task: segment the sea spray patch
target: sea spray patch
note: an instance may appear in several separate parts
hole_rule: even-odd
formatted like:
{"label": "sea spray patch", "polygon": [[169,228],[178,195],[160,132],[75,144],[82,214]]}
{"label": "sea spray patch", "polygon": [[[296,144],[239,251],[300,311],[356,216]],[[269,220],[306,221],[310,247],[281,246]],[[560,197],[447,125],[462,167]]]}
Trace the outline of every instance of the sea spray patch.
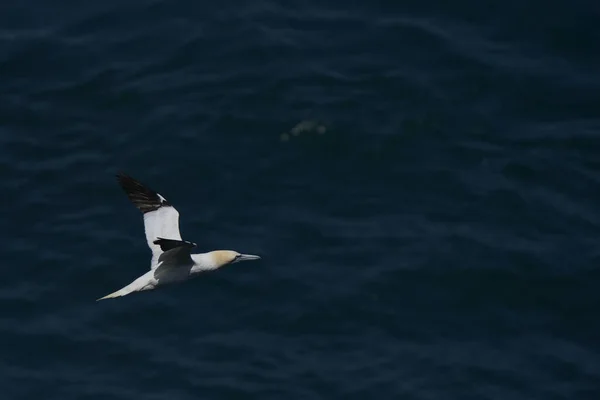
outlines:
{"label": "sea spray patch", "polygon": [[313,134],[319,135],[323,135],[327,132],[328,128],[322,123],[318,121],[312,120],[304,120],[294,126],[289,132],[285,132],[280,135],[280,139],[282,142],[286,142],[293,138],[302,135]]}

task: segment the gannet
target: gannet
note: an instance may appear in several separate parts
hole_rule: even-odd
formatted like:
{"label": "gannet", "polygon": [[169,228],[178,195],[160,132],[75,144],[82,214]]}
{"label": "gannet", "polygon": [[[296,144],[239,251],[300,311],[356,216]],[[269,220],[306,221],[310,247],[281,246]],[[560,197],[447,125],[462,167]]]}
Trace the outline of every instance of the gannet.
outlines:
{"label": "gannet", "polygon": [[218,269],[226,265],[244,261],[261,259],[258,255],[243,254],[230,250],[219,250],[196,254],[191,254],[191,249],[197,247],[196,243],[182,240],[179,229],[179,212],[163,196],[123,172],[119,172],[116,176],[119,183],[132,203],[142,212],[143,216],[146,240],[152,252],[150,270],[119,290],[98,299],[97,301],[111,298],[122,297],[134,292],[151,290],[163,285],[183,281],[195,276],[199,273]]}

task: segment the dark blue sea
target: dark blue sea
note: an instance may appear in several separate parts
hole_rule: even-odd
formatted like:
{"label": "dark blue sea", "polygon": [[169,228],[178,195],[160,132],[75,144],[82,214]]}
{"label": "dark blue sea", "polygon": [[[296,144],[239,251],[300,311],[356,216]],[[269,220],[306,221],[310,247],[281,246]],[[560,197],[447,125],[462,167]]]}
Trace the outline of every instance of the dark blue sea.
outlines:
{"label": "dark blue sea", "polygon": [[[135,399],[166,400],[217,399],[598,400],[600,393],[600,7],[596,1],[410,1],[272,0],[211,2],[144,0],[93,2],[28,0],[0,5],[0,190],[2,194],[0,308],[0,396],[1,400]],[[179,210],[182,238],[198,243],[197,252],[224,248],[263,256],[260,261],[235,264],[178,285],[99,302],[95,300],[124,286],[149,269],[151,254],[144,237],[142,215],[129,201],[114,177],[122,170],[164,195]]]}

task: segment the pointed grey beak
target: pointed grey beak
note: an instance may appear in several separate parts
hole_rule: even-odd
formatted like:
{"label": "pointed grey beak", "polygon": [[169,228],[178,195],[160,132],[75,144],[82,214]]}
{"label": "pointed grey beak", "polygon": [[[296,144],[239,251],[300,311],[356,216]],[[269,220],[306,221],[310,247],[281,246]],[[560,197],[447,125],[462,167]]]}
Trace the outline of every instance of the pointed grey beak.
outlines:
{"label": "pointed grey beak", "polygon": [[261,257],[256,255],[242,254],[238,257],[237,261],[247,261],[261,259]]}

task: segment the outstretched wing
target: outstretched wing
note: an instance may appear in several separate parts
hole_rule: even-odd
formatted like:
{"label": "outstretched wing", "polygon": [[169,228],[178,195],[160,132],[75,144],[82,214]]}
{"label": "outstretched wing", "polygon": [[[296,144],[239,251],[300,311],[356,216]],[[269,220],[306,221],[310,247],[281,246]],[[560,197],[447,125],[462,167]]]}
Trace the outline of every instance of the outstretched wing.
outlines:
{"label": "outstretched wing", "polygon": [[162,251],[165,252],[175,248],[181,247],[185,247],[191,249],[197,246],[196,243],[191,242],[182,240],[166,239],[167,238],[157,237],[157,239],[153,241],[154,244],[159,245]]}
{"label": "outstretched wing", "polygon": [[157,267],[159,257],[163,252],[160,245],[154,242],[158,237],[172,239],[181,241],[181,237],[179,229],[179,213],[163,196],[124,173],[120,172],[117,176],[118,181],[132,203],[143,213],[145,233],[148,245],[152,252],[151,270]]}
{"label": "outstretched wing", "polygon": [[160,246],[163,253],[159,256],[157,265],[167,267],[187,266],[193,263],[190,253],[192,248],[196,247],[196,244],[188,241],[167,239],[158,237],[153,243]]}

